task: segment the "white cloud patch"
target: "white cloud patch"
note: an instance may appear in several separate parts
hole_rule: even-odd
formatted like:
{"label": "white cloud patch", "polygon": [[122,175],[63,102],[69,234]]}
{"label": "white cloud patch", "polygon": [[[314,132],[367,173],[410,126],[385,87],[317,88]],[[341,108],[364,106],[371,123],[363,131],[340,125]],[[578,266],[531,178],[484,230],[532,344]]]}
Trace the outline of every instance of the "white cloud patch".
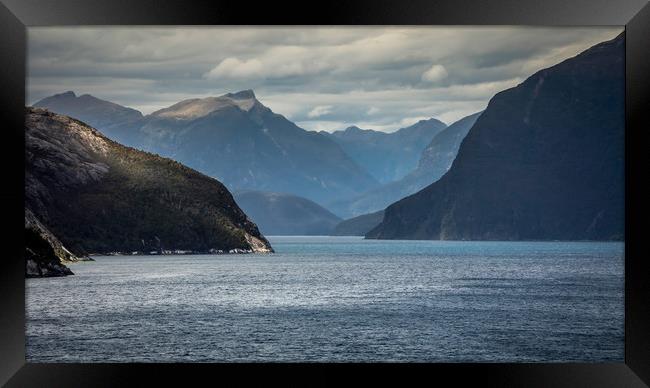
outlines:
{"label": "white cloud patch", "polygon": [[211,79],[230,78],[246,78],[251,77],[256,78],[262,76],[263,66],[262,62],[258,59],[242,60],[233,57],[225,59],[212,69],[205,74],[205,78]]}
{"label": "white cloud patch", "polygon": [[372,115],[376,114],[380,112],[380,109],[376,107],[373,106],[368,109],[366,113],[368,115]]}
{"label": "white cloud patch", "polygon": [[439,81],[448,77],[448,73],[444,66],[436,64],[436,65],[431,66],[428,70],[423,73],[421,77],[423,81],[429,82],[433,83]]}
{"label": "white cloud patch", "polygon": [[244,60],[234,57],[230,57],[223,60],[216,66],[203,75],[206,78],[216,80],[226,78],[244,79],[249,78],[253,79],[264,78],[272,79],[276,78],[297,77],[317,74],[332,68],[327,61],[319,57],[317,52],[303,47],[289,46],[272,47],[260,53],[257,57]]}
{"label": "white cloud patch", "polygon": [[308,112],[307,116],[310,118],[317,118],[328,114],[332,112],[332,106],[328,105],[323,105],[325,106],[317,106],[310,111]]}

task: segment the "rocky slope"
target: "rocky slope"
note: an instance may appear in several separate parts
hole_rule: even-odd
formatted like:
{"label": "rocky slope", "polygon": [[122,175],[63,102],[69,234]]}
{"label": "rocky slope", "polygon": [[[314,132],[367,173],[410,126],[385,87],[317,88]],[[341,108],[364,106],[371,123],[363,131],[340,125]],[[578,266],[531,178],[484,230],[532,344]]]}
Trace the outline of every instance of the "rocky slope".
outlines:
{"label": "rocky slope", "polygon": [[123,146],[107,138],[82,122],[38,108],[27,108],[25,129],[26,141],[25,165],[26,185],[26,207],[75,257],[93,253],[186,251],[207,252],[212,250],[268,252],[272,251],[269,243],[236,204],[227,189],[218,181],[171,160]]}
{"label": "rocky slope", "polygon": [[250,191],[235,192],[234,196],[237,203],[258,226],[261,232],[267,235],[329,235],[341,219],[314,202],[307,199],[289,194],[282,193]]}
{"label": "rocky slope", "polygon": [[41,223],[36,218],[30,209],[25,209],[25,245],[26,277],[51,277],[73,275],[72,271],[65,265],[80,260],[76,256],[66,249],[56,237]]}
{"label": "rocky slope", "polygon": [[467,135],[451,168],[441,179],[419,192],[388,207],[382,223],[367,234],[367,238],[408,239],[504,240],[603,240],[624,238],[624,126],[625,122],[624,39],[622,35],[613,40],[599,44],[557,65],[538,72],[516,87],[499,93],[491,99],[488,106]]}
{"label": "rocky slope", "polygon": [[376,179],[383,184],[399,180],[415,169],[418,163],[419,156],[428,143],[441,131],[446,128],[446,124],[433,118],[428,120],[423,120],[411,126],[389,133],[364,129],[353,126],[341,131],[336,131],[332,133],[319,132],[337,142],[355,162],[367,171]]}
{"label": "rocky slope", "polygon": [[[420,153],[412,155],[415,156],[420,155],[416,167],[404,177],[396,181],[385,184],[353,198],[333,202],[327,205],[331,210],[344,217],[361,215],[382,210],[392,203],[409,195],[413,194],[439,179],[450,167],[457,154],[460,144],[480,114],[480,112],[461,119],[438,132]],[[428,137],[424,136],[423,141]]]}

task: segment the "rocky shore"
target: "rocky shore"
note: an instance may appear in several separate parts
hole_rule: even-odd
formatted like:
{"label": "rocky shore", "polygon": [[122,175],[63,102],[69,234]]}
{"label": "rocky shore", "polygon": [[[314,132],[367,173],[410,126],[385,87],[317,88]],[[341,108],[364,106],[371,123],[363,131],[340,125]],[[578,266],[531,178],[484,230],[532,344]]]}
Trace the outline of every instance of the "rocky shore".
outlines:
{"label": "rocky shore", "polygon": [[34,215],[29,209],[25,209],[25,245],[26,277],[52,277],[72,275],[75,274],[65,265],[71,263],[86,260],[93,260],[88,257],[78,257],[65,248],[61,243]]}

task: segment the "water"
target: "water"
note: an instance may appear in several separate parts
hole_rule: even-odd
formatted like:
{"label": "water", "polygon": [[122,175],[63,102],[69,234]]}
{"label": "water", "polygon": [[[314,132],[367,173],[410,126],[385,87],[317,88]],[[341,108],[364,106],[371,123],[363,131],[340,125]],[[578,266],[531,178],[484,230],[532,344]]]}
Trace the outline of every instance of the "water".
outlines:
{"label": "water", "polygon": [[205,362],[228,361],[419,361],[442,362],[624,362],[624,244],[583,242],[493,242],[369,241],[354,237],[270,237],[277,254],[263,255],[97,257],[95,262],[72,264],[75,276],[63,278],[27,279],[27,361],[32,362]]}

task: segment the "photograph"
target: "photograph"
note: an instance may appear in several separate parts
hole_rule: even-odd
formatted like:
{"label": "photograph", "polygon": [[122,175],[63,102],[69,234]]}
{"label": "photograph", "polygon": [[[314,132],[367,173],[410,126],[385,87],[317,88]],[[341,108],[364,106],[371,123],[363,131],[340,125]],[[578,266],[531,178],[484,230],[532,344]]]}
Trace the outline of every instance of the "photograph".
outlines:
{"label": "photograph", "polygon": [[87,26],[27,26],[26,34],[24,205],[25,359],[28,363],[242,363],[250,362],[327,363],[625,363],[626,167],[626,26],[346,25],[278,26],[229,25]]}

